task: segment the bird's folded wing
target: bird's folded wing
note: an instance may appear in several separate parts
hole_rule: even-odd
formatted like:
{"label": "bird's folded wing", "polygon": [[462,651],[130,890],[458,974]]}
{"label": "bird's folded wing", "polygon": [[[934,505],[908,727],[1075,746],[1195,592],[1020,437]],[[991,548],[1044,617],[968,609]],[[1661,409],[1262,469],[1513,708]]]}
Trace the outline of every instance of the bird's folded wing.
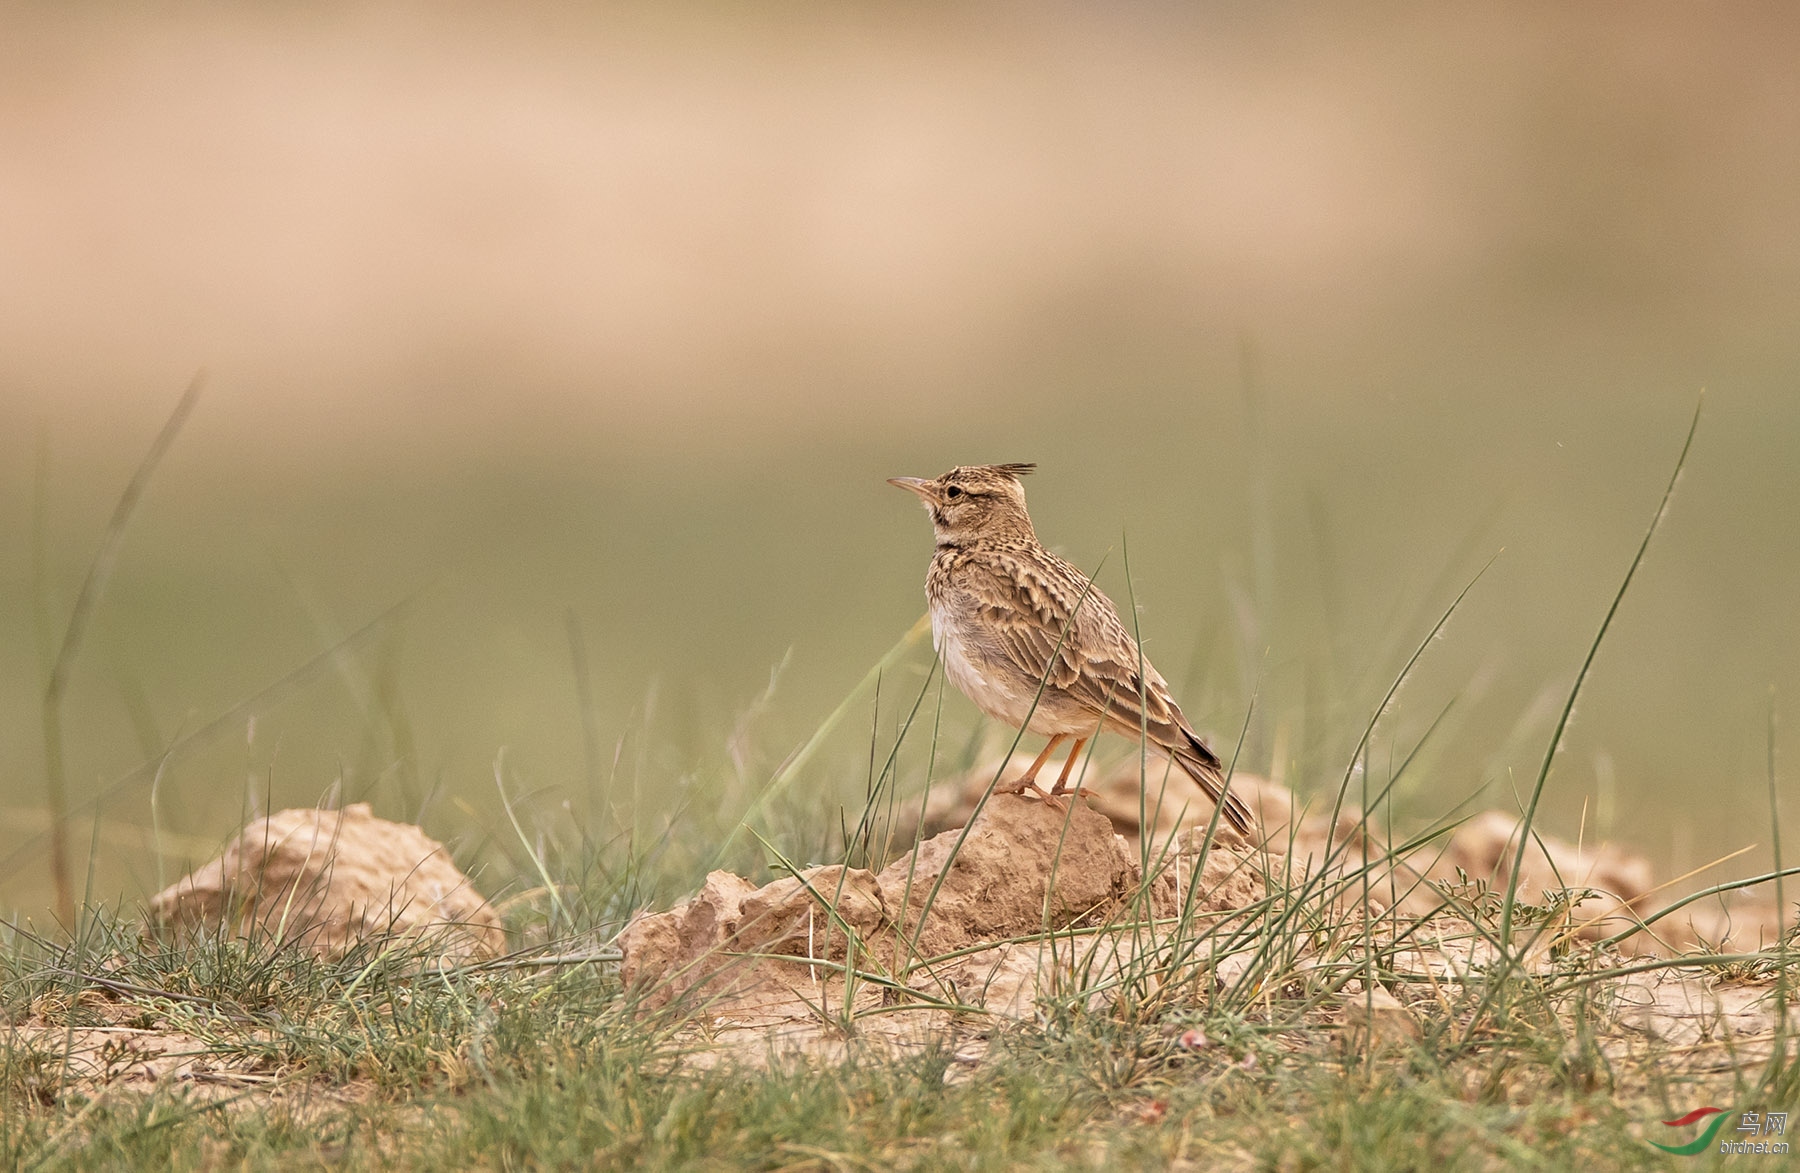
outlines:
{"label": "bird's folded wing", "polygon": [[1134,736],[1142,723],[1155,741],[1169,740],[1178,733],[1182,719],[1160,675],[1147,662],[1140,681],[1138,645],[1124,630],[1109,600],[1095,588],[1066,606],[1058,596],[1069,592],[1054,589],[1030,591],[1033,610],[997,606],[986,609],[986,617],[997,647],[1023,675],[1062,692],[1120,731]]}

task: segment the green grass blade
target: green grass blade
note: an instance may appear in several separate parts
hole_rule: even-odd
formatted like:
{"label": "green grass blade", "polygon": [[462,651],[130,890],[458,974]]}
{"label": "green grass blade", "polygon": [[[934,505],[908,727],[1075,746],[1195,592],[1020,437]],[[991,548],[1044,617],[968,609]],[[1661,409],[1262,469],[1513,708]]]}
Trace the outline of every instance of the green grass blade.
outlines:
{"label": "green grass blade", "polygon": [[1656,533],[1668,511],[1676,485],[1685,466],[1699,423],[1705,398],[1703,394],[1696,407],[1673,471],[1655,513],[1590,645],[1549,740],[1519,827],[1518,842],[1511,869],[1501,916],[1500,937],[1510,959],[1510,934],[1516,906],[1518,884],[1531,833],[1550,771],[1576,704],[1602,644]]}

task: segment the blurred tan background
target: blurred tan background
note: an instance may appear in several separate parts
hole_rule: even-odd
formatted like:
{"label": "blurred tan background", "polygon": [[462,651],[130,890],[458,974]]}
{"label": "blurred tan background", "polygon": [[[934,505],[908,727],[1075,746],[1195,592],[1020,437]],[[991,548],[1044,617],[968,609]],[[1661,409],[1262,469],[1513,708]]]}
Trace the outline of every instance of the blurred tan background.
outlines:
{"label": "blurred tan background", "polygon": [[[1459,698],[1400,803],[1412,818],[1529,789],[1558,705],[1651,514],[1702,386],[1707,414],[1676,506],[1599,662],[1548,793],[1554,827],[1643,845],[1669,875],[1751,842],[1767,858],[1766,719],[1800,706],[1800,19],[1790,6],[1376,7],[1324,15],[1288,6],[596,7],[329,7],[0,8],[0,859],[0,905],[36,915],[47,902],[39,700],[55,640],[129,472],[195,369],[211,372],[204,399],[148,493],[73,679],[66,715],[76,804],[404,598],[404,617],[248,726],[173,765],[159,787],[160,865],[145,784],[121,786],[73,835],[96,898],[131,898],[219,842],[250,808],[315,802],[332,786],[479,851],[499,819],[494,756],[543,834],[653,832],[712,839],[921,612],[928,523],[884,478],[988,460],[1038,460],[1029,495],[1044,539],[1140,605],[1146,645],[1199,723],[1229,748],[1256,692],[1243,763],[1302,785],[1331,784],[1392,675],[1464,581],[1500,553],[1383,728],[1376,757],[1399,760],[1452,696]],[[863,792],[874,700],[862,697],[799,791],[824,823]],[[877,734],[888,744],[930,661],[915,653],[885,680]],[[951,759],[981,735],[972,707],[947,697],[940,741]],[[591,751],[571,660],[571,612],[592,668]]]}

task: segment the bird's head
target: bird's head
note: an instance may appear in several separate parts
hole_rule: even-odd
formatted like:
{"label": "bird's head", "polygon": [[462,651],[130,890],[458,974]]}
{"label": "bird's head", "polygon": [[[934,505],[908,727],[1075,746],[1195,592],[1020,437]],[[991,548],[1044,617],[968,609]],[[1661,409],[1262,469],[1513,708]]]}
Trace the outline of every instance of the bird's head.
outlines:
{"label": "bird's head", "polygon": [[976,539],[1016,535],[1030,536],[1032,531],[1020,478],[1035,469],[1035,464],[1014,464],[959,466],[932,480],[910,477],[891,478],[889,483],[917,494],[932,519],[938,545],[959,545]]}

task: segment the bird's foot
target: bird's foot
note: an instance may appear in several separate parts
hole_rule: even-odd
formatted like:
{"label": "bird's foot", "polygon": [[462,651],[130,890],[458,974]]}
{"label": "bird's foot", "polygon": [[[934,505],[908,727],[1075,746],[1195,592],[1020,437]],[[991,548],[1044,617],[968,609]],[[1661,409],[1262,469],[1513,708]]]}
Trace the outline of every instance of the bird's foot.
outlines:
{"label": "bird's foot", "polygon": [[1066,813],[1066,808],[1063,804],[1063,800],[1070,797],[1089,798],[1093,797],[1093,792],[1081,787],[1069,785],[1066,781],[1060,781],[1046,793],[1045,800],[1046,804],[1060,813]]}
{"label": "bird's foot", "polygon": [[995,787],[993,794],[1006,794],[1024,796],[1028,793],[1046,801],[1050,800],[1051,794],[1041,788],[1032,776],[1022,776],[1012,781],[1001,783]]}

